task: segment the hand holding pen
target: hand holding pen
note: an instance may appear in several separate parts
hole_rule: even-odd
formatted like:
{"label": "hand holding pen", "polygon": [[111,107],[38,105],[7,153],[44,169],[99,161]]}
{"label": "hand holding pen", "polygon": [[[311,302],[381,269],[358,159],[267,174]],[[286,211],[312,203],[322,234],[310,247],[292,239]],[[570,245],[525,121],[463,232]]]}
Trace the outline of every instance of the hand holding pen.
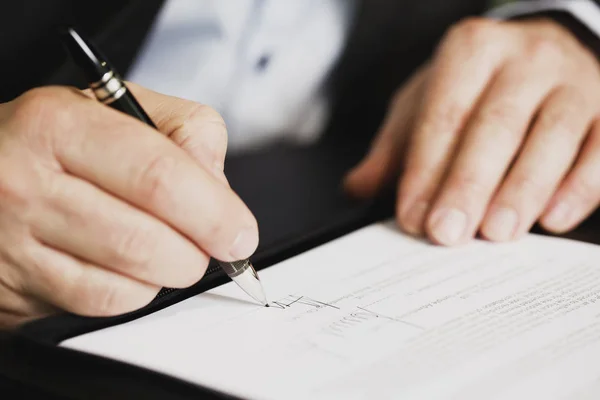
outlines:
{"label": "hand holding pen", "polygon": [[[71,27],[62,28],[61,37],[63,42],[74,61],[86,78],[95,97],[101,102],[134,118],[152,127],[157,127],[122,80],[116,70],[89,40],[84,38]],[[267,300],[258,276],[251,262],[247,259],[241,259],[246,252],[256,248],[256,242],[249,241],[251,234],[251,226],[255,226],[255,222],[247,221],[246,226],[234,239],[233,244],[225,258],[219,257],[219,263],[223,270],[234,281],[249,295],[263,305],[267,305]],[[203,163],[209,170],[216,170],[218,178],[224,177],[223,172],[225,148],[222,155],[217,161],[209,155]],[[212,223],[217,227],[221,224],[228,224],[227,220],[217,220]],[[220,117],[213,121],[224,127],[224,123]],[[224,147],[227,140],[220,139]],[[212,246],[219,247],[214,242]],[[210,242],[209,237],[204,238]],[[247,248],[250,243],[251,248]],[[200,159],[204,158],[200,155]]]}
{"label": "hand holding pen", "polygon": [[8,103],[0,105],[0,174],[0,311],[0,328],[12,327],[27,320],[61,310],[88,316],[110,316],[134,310],[150,302],[162,287],[182,288],[192,285],[203,276],[211,256],[224,261],[244,260],[253,253],[259,241],[255,217],[227,184],[222,172],[226,132],[220,116],[209,107],[156,93],[138,86],[128,84],[157,126],[157,130],[72,88],[52,87],[34,89]]}

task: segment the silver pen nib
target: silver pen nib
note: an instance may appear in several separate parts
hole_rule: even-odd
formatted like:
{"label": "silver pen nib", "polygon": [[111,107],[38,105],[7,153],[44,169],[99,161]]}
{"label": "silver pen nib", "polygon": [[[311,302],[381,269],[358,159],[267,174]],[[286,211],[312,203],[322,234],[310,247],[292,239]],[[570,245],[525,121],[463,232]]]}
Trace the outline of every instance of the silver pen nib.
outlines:
{"label": "silver pen nib", "polygon": [[263,305],[267,305],[268,303],[261,283],[257,273],[249,260],[239,260],[241,261],[227,262],[219,261],[219,264],[231,279],[243,290],[254,299]]}

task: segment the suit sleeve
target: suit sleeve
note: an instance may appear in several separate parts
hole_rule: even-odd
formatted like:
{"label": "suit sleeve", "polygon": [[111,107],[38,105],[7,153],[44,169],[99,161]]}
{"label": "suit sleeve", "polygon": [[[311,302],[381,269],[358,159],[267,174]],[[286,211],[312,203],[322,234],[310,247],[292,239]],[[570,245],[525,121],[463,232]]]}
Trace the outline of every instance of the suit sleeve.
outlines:
{"label": "suit sleeve", "polygon": [[541,17],[547,17],[553,19],[567,28],[583,43],[589,47],[597,56],[600,60],[600,0],[528,0],[509,3],[490,10],[487,14],[488,17],[500,19],[523,19]]}

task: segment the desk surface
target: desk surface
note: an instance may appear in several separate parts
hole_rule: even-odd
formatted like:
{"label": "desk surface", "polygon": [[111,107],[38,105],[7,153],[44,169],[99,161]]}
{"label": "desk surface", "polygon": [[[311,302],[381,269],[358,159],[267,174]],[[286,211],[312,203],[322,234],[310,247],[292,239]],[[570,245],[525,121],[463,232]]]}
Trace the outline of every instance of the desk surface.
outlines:
{"label": "desk surface", "polygon": [[[337,235],[356,224],[364,223],[373,217],[391,212],[391,202],[389,209],[353,201],[340,190],[340,182],[343,175],[360,157],[360,152],[321,146],[301,149],[284,147],[241,157],[232,157],[227,161],[226,170],[232,186],[253,211],[259,221],[261,240],[257,254],[267,264],[290,255],[302,249],[302,242],[315,244],[331,235]],[[46,388],[74,393],[86,398],[166,398],[173,399],[198,398],[197,388],[182,382],[157,374],[153,374],[122,364],[37,343],[12,335],[0,335],[0,376],[8,376],[14,381],[33,382]],[[600,244],[600,218],[596,214],[575,231],[564,236],[571,238]],[[211,393],[204,392],[203,398],[210,397]],[[50,395],[44,394],[44,398],[51,399]]]}

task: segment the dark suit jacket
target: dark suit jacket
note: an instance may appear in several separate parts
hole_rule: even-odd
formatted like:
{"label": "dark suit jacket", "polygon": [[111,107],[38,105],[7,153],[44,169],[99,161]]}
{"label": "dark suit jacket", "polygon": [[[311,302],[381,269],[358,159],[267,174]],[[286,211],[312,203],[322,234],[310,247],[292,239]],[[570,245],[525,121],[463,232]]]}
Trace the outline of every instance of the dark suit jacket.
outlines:
{"label": "dark suit jacket", "polygon": [[[413,1],[391,0],[362,0],[347,46],[330,80],[334,100],[332,116],[328,130],[330,137],[348,137],[350,126],[355,140],[345,141],[363,147],[370,134],[357,136],[357,132],[374,132],[382,116],[391,93],[418,65],[426,59],[448,26],[466,16],[481,14],[485,9],[488,0],[425,0]],[[22,0],[2,2],[0,6],[0,36],[0,103],[9,100],[32,87],[49,84],[67,84],[82,87],[84,83],[67,59],[53,32],[53,28],[62,23],[74,24],[94,39],[121,73],[126,74],[164,0],[108,0],[103,2],[70,0]]]}
{"label": "dark suit jacket", "polygon": [[[448,26],[466,16],[482,14],[487,2],[482,0],[362,0],[347,46],[329,82],[334,98],[332,115],[325,140],[337,143],[336,150],[346,150],[339,144],[344,143],[364,149],[366,140],[375,132],[391,94],[414,69],[426,59]],[[35,86],[60,83],[83,86],[52,33],[52,28],[61,23],[75,24],[97,42],[121,73],[125,74],[164,0],[107,0],[103,2],[75,0],[5,0],[0,5],[0,101],[6,101]],[[248,171],[249,161],[231,167],[256,177],[277,164],[276,176],[265,183],[258,179],[236,178],[232,185],[243,193],[261,226],[261,244],[265,250],[260,257],[260,264],[267,265],[302,250],[297,244],[315,236],[320,243],[324,238],[318,230],[331,212],[343,221],[345,211],[337,200],[322,196],[301,195],[308,190],[319,191],[336,183],[340,172],[316,170],[294,153],[277,153],[268,166],[263,165],[255,171]],[[170,398],[193,392],[192,388],[118,364],[95,363],[67,352],[54,351],[53,345],[42,351],[40,346],[21,348],[10,342],[8,349],[2,347],[0,335],[0,376],[3,356],[10,360],[3,372],[24,381],[43,382],[39,387],[68,388],[69,393],[84,393],[88,397],[93,389],[103,393],[137,393],[145,390],[143,398],[159,398],[164,393]],[[53,339],[126,321],[130,316],[110,321],[82,320],[67,316],[29,327],[27,333],[38,338],[51,332]],[[572,27],[588,44],[594,36],[570,19],[559,15],[551,15]],[[196,289],[192,288],[160,304],[141,311],[142,315],[191,295]],[[331,152],[316,152],[309,161],[316,159],[319,167],[330,161]],[[263,191],[268,199],[268,207],[259,207]],[[310,170],[305,175],[298,173],[300,168]],[[293,186],[285,180],[293,175]],[[297,243],[289,240],[300,235]],[[316,241],[302,246],[311,247]]]}
{"label": "dark suit jacket", "polygon": [[[261,192],[273,194],[268,185],[288,185],[290,179],[298,181],[301,173],[309,184],[319,188],[338,185],[343,173],[363,155],[386,110],[388,101],[394,90],[426,59],[449,26],[462,18],[483,14],[489,0],[360,0],[358,11],[345,49],[329,80],[333,101],[331,117],[320,145],[326,149],[321,154],[310,149],[311,155],[298,155],[301,149],[293,150],[278,148],[274,153],[282,158],[269,161],[277,166],[277,176],[258,180],[267,187],[257,188],[257,182],[247,179],[249,164],[243,157],[228,157],[226,171],[232,185],[258,215],[262,232],[286,232],[290,223],[283,217],[300,211],[282,208],[280,218],[275,218],[273,209],[261,215]],[[122,74],[126,74],[164,0],[107,0],[103,2],[74,0],[21,0],[0,2],[0,73],[0,101],[6,101],[35,86],[50,84],[67,84],[83,87],[85,83],[67,58],[53,31],[56,26],[63,23],[74,24],[93,39]],[[595,36],[571,19],[555,14],[553,18],[559,19],[600,52],[600,46],[592,40]],[[295,192],[288,190],[278,202],[284,204],[308,203],[310,199],[298,199]],[[313,169],[324,164],[332,182],[326,181],[322,173]],[[314,208],[320,207],[326,195],[321,193],[320,203],[312,207],[306,206],[307,213],[314,216]],[[260,168],[269,170],[273,169],[261,155]],[[283,164],[288,165],[289,172],[283,171]],[[267,243],[264,237],[261,233],[261,243]],[[264,176],[266,171],[254,174]],[[320,179],[324,182],[312,182]]]}

